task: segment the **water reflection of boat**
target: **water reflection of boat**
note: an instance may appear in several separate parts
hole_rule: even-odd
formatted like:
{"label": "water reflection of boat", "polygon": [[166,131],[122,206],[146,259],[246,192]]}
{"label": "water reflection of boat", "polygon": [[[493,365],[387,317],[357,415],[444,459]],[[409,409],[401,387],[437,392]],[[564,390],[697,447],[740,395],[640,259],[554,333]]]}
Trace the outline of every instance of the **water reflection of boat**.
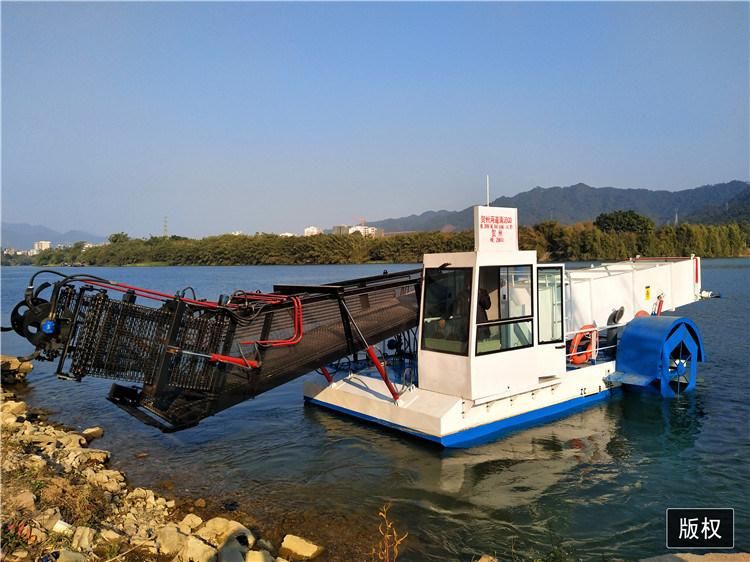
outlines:
{"label": "water reflection of boat", "polygon": [[494,509],[509,508],[530,503],[537,499],[539,495],[556,484],[579,465],[605,463],[611,460],[607,452],[607,445],[615,428],[613,423],[607,418],[606,407],[602,406],[584,411],[553,424],[524,430],[499,441],[440,459],[440,489],[452,494],[456,494],[470,503]]}
{"label": "water reflection of boat", "polygon": [[363,426],[355,430],[339,416],[323,413],[314,415],[314,421],[326,430],[331,438],[337,440],[345,435],[357,437],[373,444],[373,454],[387,458],[395,470],[410,474],[408,490],[398,490],[401,497],[429,498],[435,495],[459,499],[463,502],[479,507],[494,509],[505,509],[528,504],[572,473],[577,467],[610,463],[612,458],[608,451],[609,444],[617,432],[617,417],[611,410],[619,401],[581,411],[553,423],[519,431],[501,440],[468,449],[454,449],[442,451],[431,451],[414,443],[390,439],[374,439],[369,428]]}

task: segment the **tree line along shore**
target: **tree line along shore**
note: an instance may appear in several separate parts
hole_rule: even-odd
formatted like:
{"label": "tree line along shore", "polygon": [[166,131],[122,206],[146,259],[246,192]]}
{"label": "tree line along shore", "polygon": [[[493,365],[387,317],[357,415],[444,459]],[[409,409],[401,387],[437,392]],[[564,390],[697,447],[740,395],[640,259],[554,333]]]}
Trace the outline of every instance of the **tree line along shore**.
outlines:
{"label": "tree line along shore", "polygon": [[[177,236],[141,238],[132,238],[123,232],[110,235],[108,244],[85,248],[82,241],[69,247],[45,250],[34,256],[3,256],[3,265],[33,265],[44,266],[70,264],[95,266],[156,265],[266,265],[297,264],[355,264],[372,262],[405,263],[419,262],[426,253],[473,251],[473,231],[455,232],[417,232],[377,238],[364,237],[359,234],[284,237],[272,234],[240,235],[229,234],[193,239]],[[541,261],[620,260],[635,256],[683,256],[694,254],[704,257],[733,257],[747,255],[750,236],[750,222],[731,223],[716,225],[686,223],[656,227],[651,220],[631,211],[600,214],[595,221],[566,225],[550,221],[519,229],[519,247],[524,250],[536,250]]]}

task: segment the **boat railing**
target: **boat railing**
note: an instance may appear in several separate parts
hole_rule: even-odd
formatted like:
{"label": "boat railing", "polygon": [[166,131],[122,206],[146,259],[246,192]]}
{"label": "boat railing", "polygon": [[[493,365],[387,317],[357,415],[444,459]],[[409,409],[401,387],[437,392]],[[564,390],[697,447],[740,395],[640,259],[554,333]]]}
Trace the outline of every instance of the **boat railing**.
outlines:
{"label": "boat railing", "polygon": [[581,355],[581,353],[590,353],[591,360],[595,361],[600,352],[604,351],[608,354],[612,353],[617,346],[616,338],[613,342],[611,330],[617,330],[625,326],[627,323],[616,323],[603,326],[598,326],[584,327],[577,330],[566,332],[565,337],[567,347],[579,334],[587,334],[596,333],[596,338],[591,343],[591,350],[583,352],[577,349],[568,349],[566,353],[566,361],[571,362],[573,357]]}

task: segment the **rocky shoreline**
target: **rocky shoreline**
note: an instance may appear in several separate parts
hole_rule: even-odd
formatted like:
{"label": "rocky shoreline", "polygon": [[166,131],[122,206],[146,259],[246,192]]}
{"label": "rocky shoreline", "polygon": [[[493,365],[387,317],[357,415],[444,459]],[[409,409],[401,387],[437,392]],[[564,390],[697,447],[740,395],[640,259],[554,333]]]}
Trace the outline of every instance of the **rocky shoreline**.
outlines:
{"label": "rocky shoreline", "polygon": [[123,472],[108,467],[110,452],[89,445],[103,433],[102,428],[90,428],[78,433],[46,423],[43,415],[29,411],[25,402],[16,400],[15,394],[3,391],[1,412],[3,501],[2,506],[2,560],[9,562],[39,560],[45,562],[170,560],[176,562],[287,562],[316,559],[325,549],[294,534],[286,534],[278,546],[241,522],[221,517],[202,517],[193,511],[206,505],[204,499],[193,502],[187,507],[144,488],[130,488]]}

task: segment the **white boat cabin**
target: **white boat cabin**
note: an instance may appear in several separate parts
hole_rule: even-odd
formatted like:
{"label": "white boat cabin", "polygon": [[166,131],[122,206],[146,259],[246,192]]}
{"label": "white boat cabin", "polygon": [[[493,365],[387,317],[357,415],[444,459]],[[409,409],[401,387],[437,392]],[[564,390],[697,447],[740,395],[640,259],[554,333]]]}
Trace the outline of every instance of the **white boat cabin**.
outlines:
{"label": "white boat cabin", "polygon": [[564,293],[565,266],[561,264],[537,264],[536,251],[518,251],[517,209],[475,206],[475,252],[424,255],[424,286],[421,307],[419,353],[419,388],[461,397],[475,402],[524,392],[563,375],[566,370]]}

